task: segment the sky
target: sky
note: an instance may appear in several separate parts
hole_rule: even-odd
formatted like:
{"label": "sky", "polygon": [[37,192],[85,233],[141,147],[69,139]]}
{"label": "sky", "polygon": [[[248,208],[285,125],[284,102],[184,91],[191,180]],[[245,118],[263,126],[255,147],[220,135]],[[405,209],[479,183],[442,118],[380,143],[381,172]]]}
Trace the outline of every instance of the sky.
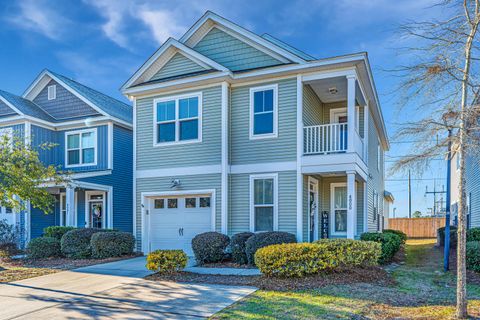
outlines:
{"label": "sky", "polygon": [[[199,1],[81,0],[24,0],[10,1],[0,0],[0,89],[20,95],[41,71],[46,68],[74,79],[97,90],[127,102],[119,91],[120,87],[168,37],[179,38],[206,10],[210,10],[258,34],[268,33],[318,58],[324,58],[346,54],[367,51],[373,71],[374,77],[391,143],[391,149],[386,155],[387,172],[394,160],[409,152],[409,141],[395,140],[394,135],[399,123],[412,116],[406,110],[400,112],[396,102],[399,79],[389,71],[408,59],[408,55],[399,55],[403,40],[398,33],[398,25],[411,21],[428,20],[442,14],[437,7],[432,7],[436,0],[368,0],[265,1],[261,0],[224,1],[205,0]],[[431,168],[422,173],[412,173],[412,212],[418,210],[425,213],[432,206],[433,196],[425,197],[425,188],[433,189],[435,177],[437,190],[445,184],[445,165],[443,161],[433,161]],[[386,189],[394,194],[397,217],[408,215],[408,199],[406,175],[402,172],[386,176]]]}

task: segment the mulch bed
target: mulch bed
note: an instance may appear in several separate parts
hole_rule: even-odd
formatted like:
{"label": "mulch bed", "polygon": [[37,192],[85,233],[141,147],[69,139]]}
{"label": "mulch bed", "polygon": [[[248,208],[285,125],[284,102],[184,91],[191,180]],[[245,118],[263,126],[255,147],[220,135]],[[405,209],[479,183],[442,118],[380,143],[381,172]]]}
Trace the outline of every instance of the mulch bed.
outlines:
{"label": "mulch bed", "polygon": [[222,261],[224,262],[212,263],[207,263],[202,265],[198,265],[198,267],[213,268],[228,268],[247,269],[255,269],[255,266],[253,266],[246,264],[240,264],[230,261]]}
{"label": "mulch bed", "polygon": [[396,283],[385,270],[379,267],[366,268],[346,269],[340,271],[327,273],[299,278],[280,278],[260,276],[244,276],[206,275],[187,272],[181,272],[173,274],[154,274],[146,277],[147,280],[156,281],[168,281],[188,283],[203,283],[229,285],[249,286],[253,286],[263,290],[285,291],[296,290],[304,290],[315,289],[330,285],[358,283],[373,283],[388,286]]}

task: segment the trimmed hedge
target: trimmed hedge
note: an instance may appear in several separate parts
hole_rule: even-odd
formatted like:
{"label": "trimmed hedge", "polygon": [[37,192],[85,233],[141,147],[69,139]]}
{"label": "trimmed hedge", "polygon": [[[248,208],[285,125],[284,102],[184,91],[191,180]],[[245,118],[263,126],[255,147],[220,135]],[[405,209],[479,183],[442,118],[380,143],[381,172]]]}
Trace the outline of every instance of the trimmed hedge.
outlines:
{"label": "trimmed hedge", "polygon": [[366,241],[370,241],[379,242],[381,245],[381,255],[379,259],[379,263],[384,264],[390,262],[395,254],[400,249],[402,242],[401,238],[397,235],[392,233],[362,233],[360,239]]}
{"label": "trimmed hedge", "polygon": [[235,262],[239,264],[247,264],[248,262],[247,256],[245,252],[246,246],[246,242],[250,237],[254,235],[254,233],[250,232],[241,232],[243,233],[238,233],[232,236],[230,245],[231,249],[232,259]]}
{"label": "trimmed hedge", "polygon": [[61,240],[61,251],[66,257],[74,259],[83,259],[90,258],[92,254],[92,251],[90,243],[92,235],[99,232],[105,232],[105,229],[89,228],[80,228],[71,230],[64,234]]}
{"label": "trimmed hedge", "polygon": [[74,227],[64,226],[50,226],[43,229],[43,236],[46,237],[51,237],[61,240],[62,236],[69,231],[70,231],[77,228]]}
{"label": "trimmed hedge", "polygon": [[258,249],[268,246],[276,244],[292,243],[296,243],[296,236],[290,233],[284,232],[273,231],[269,232],[265,232],[257,233],[250,237],[246,242],[246,246],[245,251],[249,265],[255,265],[255,258],[254,256]]}
{"label": "trimmed hedge", "polygon": [[[456,248],[457,246],[457,228],[454,226],[450,226],[450,248]],[[444,247],[445,243],[445,227],[440,227],[442,228],[437,229],[437,236],[439,240],[440,246]]]}
{"label": "trimmed hedge", "polygon": [[192,247],[195,257],[197,263],[201,265],[205,263],[220,262],[224,257],[225,251],[230,241],[229,237],[221,233],[215,232],[207,232],[196,235],[192,240]]}
{"label": "trimmed hedge", "polygon": [[302,277],[311,274],[315,274],[325,271],[331,271],[354,260],[355,266],[368,266],[378,264],[378,259],[381,249],[378,243],[369,242],[359,243],[355,240],[347,241],[327,240],[314,243],[293,243],[274,245],[261,248],[255,253],[255,262],[261,272],[267,276],[290,277]]}
{"label": "trimmed hedge", "polygon": [[186,254],[183,250],[156,250],[148,254],[146,267],[149,270],[161,273],[172,273],[177,272],[185,268],[187,264],[188,258]]}
{"label": "trimmed hedge", "polygon": [[114,232],[100,232],[94,233],[91,237],[90,244],[92,252],[92,257],[100,259],[114,257],[118,257],[124,255],[132,254],[134,249],[135,239],[133,235],[128,232],[124,232],[116,231]]}
{"label": "trimmed hedge", "polygon": [[61,247],[60,242],[57,238],[51,237],[40,237],[32,239],[29,243],[26,250],[28,258],[35,259],[40,259],[61,256]]}
{"label": "trimmed hedge", "polygon": [[480,229],[479,227],[475,227],[475,228],[468,229],[466,232],[466,240],[467,242],[480,241]]}
{"label": "trimmed hedge", "polygon": [[399,230],[389,229],[385,229],[384,228],[383,233],[392,233],[397,235],[401,238],[402,244],[405,244],[407,239],[407,235],[403,232]]}

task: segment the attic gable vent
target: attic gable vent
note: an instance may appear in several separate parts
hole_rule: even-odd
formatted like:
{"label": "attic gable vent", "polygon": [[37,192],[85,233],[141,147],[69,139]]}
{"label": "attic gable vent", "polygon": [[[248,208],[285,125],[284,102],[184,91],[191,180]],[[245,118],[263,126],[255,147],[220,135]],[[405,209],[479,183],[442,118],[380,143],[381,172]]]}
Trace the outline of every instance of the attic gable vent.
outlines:
{"label": "attic gable vent", "polygon": [[56,99],[56,85],[52,85],[48,86],[48,100],[52,100]]}

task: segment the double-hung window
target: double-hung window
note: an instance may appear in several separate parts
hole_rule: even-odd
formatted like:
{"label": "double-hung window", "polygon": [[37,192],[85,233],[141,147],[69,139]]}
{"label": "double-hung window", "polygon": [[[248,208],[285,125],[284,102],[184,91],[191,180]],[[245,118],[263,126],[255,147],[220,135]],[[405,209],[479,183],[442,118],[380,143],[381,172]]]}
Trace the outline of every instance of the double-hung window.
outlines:
{"label": "double-hung window", "polygon": [[277,125],[278,103],[278,85],[270,85],[268,86],[258,87],[250,89],[250,139],[268,138],[277,137]]}
{"label": "double-hung window", "polygon": [[270,174],[268,175],[256,175],[250,176],[250,191],[251,193],[250,198],[251,203],[250,222],[250,228],[252,232],[277,230],[277,193],[277,174]]}
{"label": "double-hung window", "polygon": [[96,145],[97,147],[96,138],[97,129],[88,129],[90,130],[75,131],[66,133],[66,167],[71,167],[91,165],[96,165]]}
{"label": "double-hung window", "polygon": [[201,94],[188,95],[190,96],[177,97],[155,100],[155,131],[154,144],[159,145],[167,143],[180,143],[201,141]]}

